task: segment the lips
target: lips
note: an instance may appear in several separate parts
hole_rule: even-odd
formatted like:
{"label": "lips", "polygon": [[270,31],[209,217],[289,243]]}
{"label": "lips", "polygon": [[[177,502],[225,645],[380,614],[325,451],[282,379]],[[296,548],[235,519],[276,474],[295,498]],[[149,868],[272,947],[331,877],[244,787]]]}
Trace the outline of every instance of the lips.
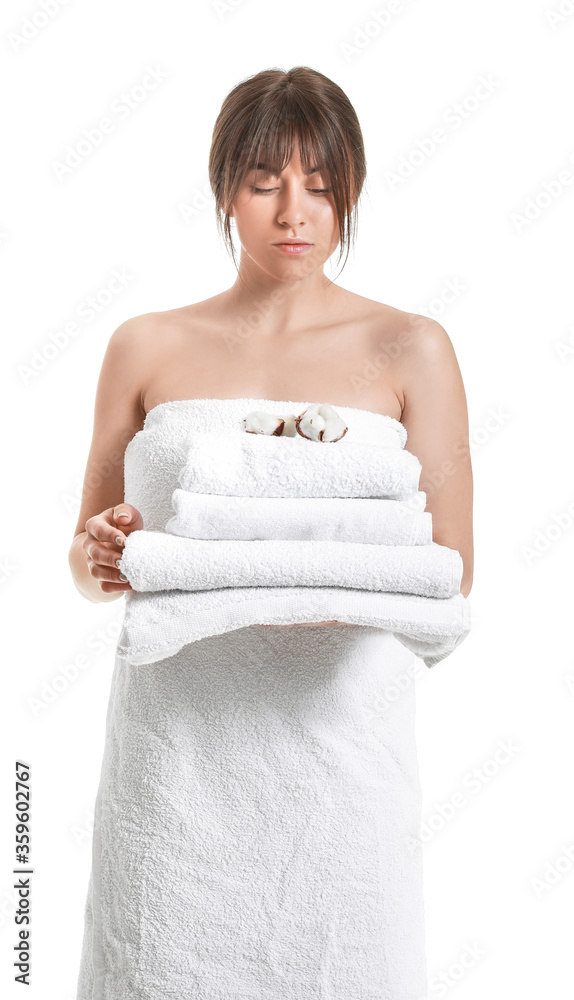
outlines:
{"label": "lips", "polygon": [[276,243],[278,244],[273,244],[280,252],[289,255],[295,255],[309,252],[313,245],[305,243]]}

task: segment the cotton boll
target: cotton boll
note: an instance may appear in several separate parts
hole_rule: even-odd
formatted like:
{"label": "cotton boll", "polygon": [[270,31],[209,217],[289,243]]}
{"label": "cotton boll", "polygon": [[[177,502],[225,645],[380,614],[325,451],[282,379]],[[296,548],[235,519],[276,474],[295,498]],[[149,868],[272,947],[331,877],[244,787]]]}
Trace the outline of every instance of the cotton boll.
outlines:
{"label": "cotton boll", "polygon": [[321,441],[326,424],[325,420],[320,414],[317,407],[309,408],[298,417],[296,424],[298,432],[303,437],[316,441]]}
{"label": "cotton boll", "polygon": [[317,403],[309,406],[301,415],[289,414],[284,417],[260,411],[252,411],[239,421],[242,430],[251,433],[257,433],[274,436],[296,437],[297,434],[309,440],[320,442],[335,442],[341,439],[346,433],[348,429],[344,421],[330,404],[323,404]]}
{"label": "cotton boll", "polygon": [[323,403],[318,405],[318,412],[325,418],[338,417],[337,411],[335,409],[332,405],[327,403]]}
{"label": "cotton boll", "polygon": [[285,422],[284,427],[282,432],[282,436],[292,437],[296,437],[297,432],[296,425],[297,416],[294,414],[290,414],[285,417]]}
{"label": "cotton boll", "polygon": [[282,435],[284,424],[283,418],[261,411],[252,411],[240,421],[243,430],[250,433],[256,433],[270,435]]}
{"label": "cotton boll", "polygon": [[296,429],[301,436],[313,441],[324,442],[335,442],[341,439],[346,433],[348,429],[344,421],[330,404],[315,404],[306,409],[296,420]]}
{"label": "cotton boll", "polygon": [[342,418],[337,415],[327,421],[325,431],[322,440],[328,442],[335,442],[344,437],[348,430],[347,426]]}
{"label": "cotton boll", "polygon": [[279,416],[261,411],[251,411],[247,416],[241,419],[240,424],[242,429],[251,433],[257,433],[274,436],[296,437],[296,414],[291,414],[285,417]]}

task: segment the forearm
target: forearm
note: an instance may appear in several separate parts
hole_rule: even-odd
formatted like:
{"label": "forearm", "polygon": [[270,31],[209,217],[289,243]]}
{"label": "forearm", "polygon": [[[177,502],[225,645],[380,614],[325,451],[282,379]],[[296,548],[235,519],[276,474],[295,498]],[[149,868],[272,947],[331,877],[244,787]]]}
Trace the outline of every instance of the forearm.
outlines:
{"label": "forearm", "polygon": [[122,597],[124,592],[119,590],[115,592],[106,593],[102,591],[98,580],[88,571],[87,557],[82,544],[88,533],[84,531],[74,537],[69,553],[69,563],[75,585],[80,594],[88,600],[95,603],[110,602]]}

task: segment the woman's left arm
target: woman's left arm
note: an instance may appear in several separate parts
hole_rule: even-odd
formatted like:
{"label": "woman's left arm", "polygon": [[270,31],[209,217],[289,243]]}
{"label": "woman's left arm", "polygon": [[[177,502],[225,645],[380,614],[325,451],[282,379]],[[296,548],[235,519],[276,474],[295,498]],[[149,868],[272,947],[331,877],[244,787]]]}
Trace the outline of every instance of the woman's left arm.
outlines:
{"label": "woman's left arm", "polygon": [[419,488],[427,494],[426,510],[432,513],[433,541],[459,551],[463,562],[461,592],[466,598],[471,590],[473,578],[473,479],[470,453],[467,402],[462,377],[452,342],[443,327],[435,320],[413,314],[408,337],[403,338],[404,347],[398,360],[397,373],[403,392],[403,409],[401,420],[407,431],[406,449],[416,455],[422,466]]}

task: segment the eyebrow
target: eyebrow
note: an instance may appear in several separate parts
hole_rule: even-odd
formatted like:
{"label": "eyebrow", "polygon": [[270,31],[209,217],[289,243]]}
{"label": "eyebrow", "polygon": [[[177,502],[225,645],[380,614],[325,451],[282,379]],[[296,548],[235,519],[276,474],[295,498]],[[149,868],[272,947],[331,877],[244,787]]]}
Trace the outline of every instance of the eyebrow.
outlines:
{"label": "eyebrow", "polygon": [[[276,168],[262,163],[258,163],[255,169],[263,171],[267,176],[280,176],[276,172]],[[316,172],[320,172],[320,165],[316,165],[304,171],[305,175],[308,176]]]}

